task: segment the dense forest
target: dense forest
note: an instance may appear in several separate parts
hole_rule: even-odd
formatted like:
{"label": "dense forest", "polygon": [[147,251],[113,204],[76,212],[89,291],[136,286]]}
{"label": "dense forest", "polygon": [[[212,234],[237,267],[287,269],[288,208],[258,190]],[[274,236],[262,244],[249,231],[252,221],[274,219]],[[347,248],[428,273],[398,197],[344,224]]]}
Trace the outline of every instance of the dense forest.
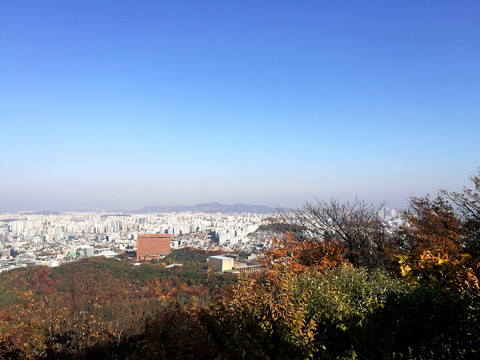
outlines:
{"label": "dense forest", "polygon": [[[297,211],[278,215],[282,234],[273,240],[277,246],[266,252],[263,261],[265,272],[249,276],[213,273],[206,266],[207,252],[189,249],[175,251],[161,262],[134,266],[127,260],[92,258],[54,268],[38,267],[19,269],[0,274],[0,359],[331,359],[478,359],[480,355],[480,172],[461,193],[441,191],[434,197],[412,198],[408,209],[403,212],[403,225],[394,230],[386,228],[377,216],[378,208],[360,201],[343,203],[337,200],[307,204]],[[181,262],[181,267],[166,268],[167,264]]]}

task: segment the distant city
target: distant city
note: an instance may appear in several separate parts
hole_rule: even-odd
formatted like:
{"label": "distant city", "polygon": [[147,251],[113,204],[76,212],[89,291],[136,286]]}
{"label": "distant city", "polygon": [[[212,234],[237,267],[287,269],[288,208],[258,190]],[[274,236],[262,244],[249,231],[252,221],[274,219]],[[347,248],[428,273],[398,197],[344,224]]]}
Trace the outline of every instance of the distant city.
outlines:
{"label": "distant city", "polygon": [[[62,263],[93,256],[103,256],[110,257],[125,253],[133,258],[137,249],[137,238],[139,234],[169,234],[171,238],[171,248],[175,249],[188,247],[205,250],[223,250],[231,252],[248,254],[253,259],[272,246],[271,238],[277,234],[268,225],[275,221],[278,214],[275,209],[256,205],[225,205],[216,203],[198,205],[191,207],[167,207],[149,207],[142,209],[146,212],[134,211],[128,214],[119,212],[65,212],[5,213],[0,215],[0,272],[20,267],[39,265],[55,267]],[[398,211],[383,208],[378,215],[388,229],[396,229],[401,222]]]}

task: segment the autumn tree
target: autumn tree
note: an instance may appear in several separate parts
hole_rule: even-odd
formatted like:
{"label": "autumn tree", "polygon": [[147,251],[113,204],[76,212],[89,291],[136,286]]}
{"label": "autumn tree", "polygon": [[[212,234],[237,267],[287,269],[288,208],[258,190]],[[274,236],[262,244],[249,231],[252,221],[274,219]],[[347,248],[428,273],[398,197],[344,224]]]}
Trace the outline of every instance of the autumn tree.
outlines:
{"label": "autumn tree", "polygon": [[308,290],[298,287],[298,276],[292,273],[271,272],[267,277],[241,277],[238,281],[211,310],[209,330],[224,354],[230,354],[221,358],[238,359],[302,359],[311,358],[316,351],[314,341],[316,324],[314,319],[308,316],[307,302],[308,296]]}
{"label": "autumn tree", "polygon": [[363,201],[357,200],[343,203],[336,199],[332,199],[328,202],[324,201],[317,201],[317,203],[306,203],[301,209],[290,212],[281,212],[282,226],[287,228],[295,237],[298,241],[309,242],[316,242],[320,244],[336,243],[342,250],[347,260],[355,267],[365,266],[370,268],[383,267],[388,258],[385,247],[386,236],[384,227],[378,218],[378,212],[383,206],[376,207]]}
{"label": "autumn tree", "polygon": [[477,175],[470,178],[474,188],[467,188],[465,185],[462,192],[448,192],[444,190],[441,191],[442,195],[446,196],[453,204],[462,223],[463,237],[462,241],[469,254],[478,262],[480,255],[480,170],[479,168]]}
{"label": "autumn tree", "polygon": [[403,217],[406,222],[406,225],[401,226],[399,247],[405,251],[409,251],[412,256],[418,257],[426,250],[432,251],[438,253],[447,253],[451,255],[455,255],[460,253],[462,249],[461,241],[463,233],[460,220],[449,202],[439,195],[433,200],[428,196],[411,198],[408,210],[404,212]]}
{"label": "autumn tree", "polygon": [[335,242],[320,242],[315,239],[306,239],[299,241],[292,233],[288,232],[283,236],[272,238],[274,248],[266,251],[264,255],[264,264],[267,269],[283,269],[295,273],[299,273],[310,267],[320,270],[337,267],[346,263],[343,256],[343,252],[339,245]]}
{"label": "autumn tree", "polygon": [[464,242],[466,232],[464,224],[455,207],[440,193],[436,198],[432,199],[428,196],[411,198],[409,208],[403,215],[406,224],[401,227],[398,240],[400,273],[413,285],[426,285],[451,289],[461,291],[468,291],[474,294],[479,294],[480,287],[478,278],[471,266],[470,256]]}

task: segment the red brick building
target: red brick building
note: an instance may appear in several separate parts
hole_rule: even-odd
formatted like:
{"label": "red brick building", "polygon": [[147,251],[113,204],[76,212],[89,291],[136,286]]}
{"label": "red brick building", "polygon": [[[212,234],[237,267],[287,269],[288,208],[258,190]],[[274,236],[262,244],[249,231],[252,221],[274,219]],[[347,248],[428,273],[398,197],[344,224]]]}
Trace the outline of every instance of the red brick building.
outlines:
{"label": "red brick building", "polygon": [[171,239],[169,234],[138,234],[137,239],[137,261],[142,260],[148,260],[161,257],[163,255],[170,254]]}

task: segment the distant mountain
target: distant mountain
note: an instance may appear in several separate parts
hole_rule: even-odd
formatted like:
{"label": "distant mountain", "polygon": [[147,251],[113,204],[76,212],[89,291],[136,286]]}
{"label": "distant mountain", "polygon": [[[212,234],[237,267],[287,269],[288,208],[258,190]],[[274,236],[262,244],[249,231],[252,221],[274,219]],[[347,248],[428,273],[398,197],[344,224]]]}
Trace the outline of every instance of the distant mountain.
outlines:
{"label": "distant mountain", "polygon": [[[168,206],[149,205],[136,210],[116,209],[107,210],[108,213],[118,213],[118,217],[122,214],[156,213],[184,212],[189,211],[193,212],[216,213],[218,212],[223,213],[242,213],[246,212],[268,214],[277,212],[276,208],[269,207],[260,205],[242,204],[225,205],[217,202],[211,203],[204,203],[191,206],[184,205]],[[30,215],[34,214],[39,215],[58,215],[68,210],[57,211],[43,210],[41,211],[18,212],[26,215]],[[67,211],[86,212],[99,212],[99,209],[77,209],[73,210],[69,210]]]}
{"label": "distant mountain", "polygon": [[244,212],[261,213],[276,213],[277,209],[265,206],[260,205],[242,204],[226,205],[215,202],[213,203],[198,204],[193,207],[194,211],[201,212],[212,213],[216,212],[229,213],[240,213]]}
{"label": "distant mountain", "polygon": [[276,213],[277,209],[270,207],[260,205],[240,204],[229,205],[221,204],[217,202],[211,203],[204,203],[191,206],[182,205],[174,206],[153,206],[155,205],[146,206],[140,209],[132,211],[124,211],[127,213],[137,213],[170,212],[181,212],[190,211],[195,212],[214,213],[218,212],[225,213],[241,213],[245,212],[258,213]]}
{"label": "distant mountain", "polygon": [[23,214],[28,215],[60,215],[61,213],[56,211],[48,210],[41,210],[43,211],[28,212]]}
{"label": "distant mountain", "polygon": [[151,213],[158,212],[162,213],[175,212],[194,211],[192,206],[179,205],[175,206],[164,206],[150,205],[148,206],[142,207],[141,209],[130,211],[126,210],[123,212],[142,213]]}

